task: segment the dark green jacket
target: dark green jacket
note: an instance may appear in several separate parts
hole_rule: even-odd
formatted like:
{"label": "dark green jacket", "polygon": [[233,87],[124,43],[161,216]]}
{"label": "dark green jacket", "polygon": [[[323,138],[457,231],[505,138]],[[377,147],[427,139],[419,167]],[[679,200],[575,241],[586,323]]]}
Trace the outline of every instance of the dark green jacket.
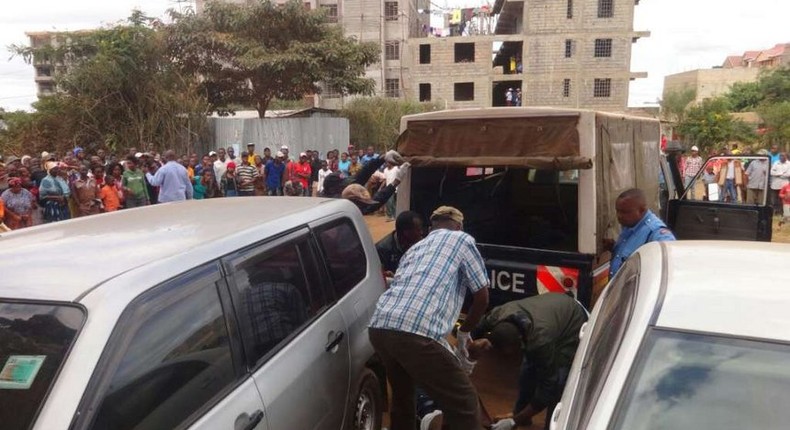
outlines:
{"label": "dark green jacket", "polygon": [[506,321],[514,323],[521,333],[525,360],[539,369],[540,379],[535,397],[536,403],[543,403],[552,397],[557,387],[552,386],[558,379],[558,371],[562,368],[570,368],[579,342],[579,331],[588,318],[587,313],[577,301],[568,295],[556,293],[548,293],[506,303],[488,311],[475,331],[475,338],[481,337],[492,330],[498,323]]}

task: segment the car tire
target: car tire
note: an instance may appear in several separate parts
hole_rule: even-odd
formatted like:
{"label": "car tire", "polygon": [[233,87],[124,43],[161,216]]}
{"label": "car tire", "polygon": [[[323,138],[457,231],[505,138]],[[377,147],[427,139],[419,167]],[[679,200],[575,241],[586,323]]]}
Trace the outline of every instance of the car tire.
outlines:
{"label": "car tire", "polygon": [[384,407],[384,397],[381,391],[381,386],[378,376],[370,369],[365,369],[362,375],[361,380],[354,397],[352,399],[350,424],[347,428],[353,430],[380,430],[382,425],[382,418]]}

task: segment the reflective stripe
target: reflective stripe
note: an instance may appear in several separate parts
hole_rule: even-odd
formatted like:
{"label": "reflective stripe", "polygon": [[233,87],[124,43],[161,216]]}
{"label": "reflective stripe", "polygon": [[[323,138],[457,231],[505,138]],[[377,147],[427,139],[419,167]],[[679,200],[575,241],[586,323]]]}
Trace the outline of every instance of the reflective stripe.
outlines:
{"label": "reflective stripe", "polygon": [[[564,293],[571,290],[575,297],[578,284],[579,269],[551,266],[538,265],[536,273],[537,289],[539,294],[544,294],[550,292]],[[572,285],[566,286],[566,282]]]}

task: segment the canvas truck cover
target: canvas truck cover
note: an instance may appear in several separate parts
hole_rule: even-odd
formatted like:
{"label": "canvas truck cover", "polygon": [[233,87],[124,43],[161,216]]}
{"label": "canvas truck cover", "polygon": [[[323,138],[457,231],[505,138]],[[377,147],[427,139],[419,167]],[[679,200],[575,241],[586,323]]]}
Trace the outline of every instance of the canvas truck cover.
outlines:
{"label": "canvas truck cover", "polygon": [[615,202],[619,194],[631,188],[640,188],[645,192],[649,208],[658,214],[660,155],[660,123],[654,119],[603,113],[596,113],[596,150],[597,180],[596,187],[598,196],[597,203],[597,231],[611,237],[616,237],[620,229],[615,210]]}
{"label": "canvas truck cover", "polygon": [[397,144],[398,151],[415,166],[476,166],[521,167],[558,170],[589,169],[593,164],[591,159],[580,156],[580,139],[577,127],[580,116],[579,112],[548,109],[520,108],[456,110],[445,111],[403,118],[402,131]]}

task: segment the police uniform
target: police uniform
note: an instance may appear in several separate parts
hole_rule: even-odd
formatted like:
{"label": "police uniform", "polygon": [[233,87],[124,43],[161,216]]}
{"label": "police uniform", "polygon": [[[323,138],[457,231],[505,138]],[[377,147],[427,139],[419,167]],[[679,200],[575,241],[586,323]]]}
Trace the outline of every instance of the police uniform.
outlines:
{"label": "police uniform", "polygon": [[644,217],[633,227],[623,227],[620,235],[614,247],[613,254],[610,263],[610,268],[609,277],[611,280],[623,264],[635,251],[643,245],[649,242],[662,241],[675,241],[675,237],[662,220],[651,211],[649,209]]}

